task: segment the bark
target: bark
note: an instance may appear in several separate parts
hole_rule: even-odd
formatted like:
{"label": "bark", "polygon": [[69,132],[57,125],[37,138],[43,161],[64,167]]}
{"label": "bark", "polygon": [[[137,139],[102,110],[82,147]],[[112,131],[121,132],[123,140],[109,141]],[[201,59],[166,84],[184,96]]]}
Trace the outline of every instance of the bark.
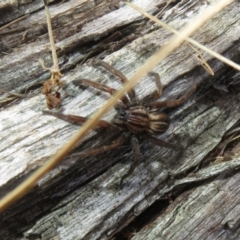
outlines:
{"label": "bark", "polygon": [[[130,141],[113,150],[93,156],[80,158],[68,156],[59,166],[44,177],[31,192],[3,213],[0,218],[0,232],[3,239],[111,239],[185,239],[239,239],[239,193],[238,186],[240,159],[236,141],[232,144],[237,146],[230,152],[235,155],[227,160],[216,161],[216,152],[226,132],[239,122],[239,73],[203,52],[202,54],[216,74],[211,77],[200,65],[188,44],[184,43],[173,53],[153,69],[160,74],[164,89],[162,99],[175,99],[182,95],[196,80],[198,88],[194,95],[184,105],[170,109],[164,109],[171,119],[171,125],[168,131],[159,138],[177,145],[181,145],[184,149],[181,153],[154,145],[140,138],[141,161],[132,175],[125,180],[123,188],[119,188],[119,181],[129,168],[133,160]],[[41,92],[42,83],[50,77],[50,73],[43,70],[37,60],[43,58],[48,67],[52,65],[46,22],[42,1],[19,1],[14,4],[4,3],[0,4],[0,22],[1,26],[19,18],[20,20],[1,30],[0,59],[0,88],[15,93],[26,94],[25,98],[6,93],[1,94],[0,99],[1,108],[0,171],[0,198],[15,187],[46,161],[69,140],[79,127],[50,116],[43,115],[42,110],[46,109],[44,96]],[[85,78],[100,82],[117,89],[121,86],[117,77],[98,67],[89,66],[87,60],[91,58],[101,58],[129,77],[158,49],[171,37],[171,33],[150,22],[120,1],[90,1],[67,1],[62,3],[51,1],[50,10],[60,67],[63,74],[64,96],[60,112],[89,117],[106,102],[109,95],[91,88],[81,88],[73,85],[72,81]],[[209,48],[239,63],[240,41],[240,25],[239,1],[235,1],[205,25],[192,37]],[[207,7],[205,0],[171,3],[162,15],[162,19],[176,29],[181,28]],[[108,144],[117,139],[119,132],[106,131],[91,131],[75,149],[73,153]],[[147,76],[139,82],[135,89],[140,100],[155,92],[156,87],[152,78]],[[155,0],[135,0],[134,3],[151,13],[157,14],[168,1]],[[103,118],[109,122],[113,117],[116,110],[112,110]]]}

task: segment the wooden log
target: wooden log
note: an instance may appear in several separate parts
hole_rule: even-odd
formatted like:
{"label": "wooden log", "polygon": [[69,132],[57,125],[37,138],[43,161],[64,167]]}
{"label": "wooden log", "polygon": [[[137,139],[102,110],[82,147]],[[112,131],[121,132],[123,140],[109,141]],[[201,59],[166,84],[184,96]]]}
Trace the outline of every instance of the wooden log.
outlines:
{"label": "wooden log", "polygon": [[[196,92],[187,103],[179,107],[166,110],[172,121],[169,131],[158,137],[174,144],[180,144],[185,148],[181,155],[172,150],[156,146],[143,139],[139,139],[141,154],[141,161],[131,176],[125,180],[123,188],[119,188],[119,181],[129,168],[133,160],[130,141],[114,150],[97,155],[83,158],[68,156],[59,166],[44,177],[32,191],[1,215],[0,220],[0,232],[4,239],[98,239],[122,238],[125,227],[131,228],[133,220],[139,221],[140,217],[148,216],[149,221],[136,229],[140,232],[132,239],[194,239],[238,237],[238,171],[240,161],[237,152],[233,160],[216,163],[209,157],[224,135],[239,119],[239,73],[205,53],[201,53],[215,71],[215,77],[211,76],[203,69],[195,58],[191,48],[185,43],[153,69],[160,74],[164,88],[163,99],[174,99],[180,96],[196,81],[198,86]],[[5,93],[0,96],[1,111],[0,168],[0,196],[2,197],[15,187],[46,161],[69,140],[79,127],[50,116],[43,115],[42,110],[46,108],[44,97],[41,92],[42,83],[50,77],[50,73],[44,71],[38,62],[39,57],[44,59],[47,66],[51,67],[52,62],[42,1],[22,1],[8,8],[4,16],[0,19],[2,26],[23,16],[23,18],[0,31],[1,39],[0,50],[0,85],[2,89],[12,92],[26,94],[26,99]],[[89,117],[104,104],[110,95],[88,88],[79,88],[71,83],[75,80],[86,78],[103,83],[117,89],[121,86],[118,78],[100,67],[89,66],[86,61],[90,58],[101,58],[122,72],[128,77],[171,37],[171,33],[150,22],[129,7],[117,1],[73,1],[60,4],[52,1],[50,9],[61,71],[64,75],[64,97],[60,111],[66,113]],[[239,63],[239,38],[240,4],[236,1],[225,9],[200,29],[193,38],[208,47]],[[178,29],[191,22],[198,13],[206,9],[205,1],[172,2],[162,16],[163,20]],[[118,138],[119,132],[105,131],[91,131],[72,153],[111,143]],[[155,92],[156,87],[152,77],[146,76],[135,88],[140,100]],[[155,0],[135,0],[134,3],[151,13],[158,13],[168,1]],[[172,201],[165,201],[165,206],[156,213],[156,221],[151,224],[152,217],[146,212],[160,202],[162,198],[167,199],[170,194]],[[116,110],[111,110],[103,119],[109,121],[113,118]],[[134,234],[125,229],[129,236]]]}

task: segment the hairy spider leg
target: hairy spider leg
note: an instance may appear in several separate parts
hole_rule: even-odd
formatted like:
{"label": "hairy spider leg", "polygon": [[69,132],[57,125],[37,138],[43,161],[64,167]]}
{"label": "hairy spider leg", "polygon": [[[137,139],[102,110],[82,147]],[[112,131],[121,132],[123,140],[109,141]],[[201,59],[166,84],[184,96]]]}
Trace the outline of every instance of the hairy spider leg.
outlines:
{"label": "hairy spider leg", "polygon": [[[147,74],[154,77],[154,78],[157,89],[158,90],[154,92],[154,93],[149,96],[149,95],[144,97],[142,100],[143,105],[146,107],[150,106],[149,105],[148,102],[152,102],[158,100],[162,95],[162,91],[163,89],[159,74],[155,72],[150,72]],[[144,103],[147,102],[147,104]]]}
{"label": "hairy spider leg", "polygon": [[107,145],[97,148],[93,148],[88,150],[84,152],[75,153],[71,155],[71,158],[76,157],[82,157],[96,155],[101,153],[104,152],[108,151],[117,147],[121,145],[128,140],[128,134],[124,134],[123,132],[119,138],[109,145]]}
{"label": "hairy spider leg", "polygon": [[[129,81],[128,80],[125,75],[118,70],[113,67],[107,63],[96,59],[93,59],[91,62],[92,65],[99,65],[103,67],[110,72],[115,75],[119,77],[122,83],[123,84],[124,84]],[[133,101],[133,103],[137,102],[135,90],[134,89],[130,89],[132,90],[129,90],[128,95],[132,103]]]}
{"label": "hairy spider leg", "polygon": [[150,134],[145,134],[144,137],[150,141],[152,143],[156,145],[171,149],[175,150],[176,151],[182,150],[181,148],[177,147],[177,146],[164,141],[160,139],[155,138],[149,135]]}
{"label": "hairy spider leg", "polygon": [[[117,90],[106,85],[98,83],[88,79],[80,79],[78,80],[74,80],[73,83],[74,85],[79,86],[79,85],[90,86],[105,92],[110,93],[108,94],[113,95]],[[123,94],[123,98],[122,96],[121,100],[123,103],[124,104],[123,106],[125,109],[127,104],[128,106],[129,102],[128,99],[125,94],[124,96]]]}
{"label": "hairy spider leg", "polygon": [[180,105],[187,101],[190,96],[195,92],[197,85],[195,80],[194,83],[189,91],[186,92],[183,96],[178,99],[171,100],[167,100],[156,102],[151,102],[149,105],[149,107],[153,109],[153,108],[168,107],[175,107]]}
{"label": "hairy spider leg", "polygon": [[158,99],[160,96],[161,98],[162,93],[162,89],[163,89],[159,74],[155,72],[149,72],[148,75],[153,76],[155,78],[155,82],[157,87],[157,94],[150,100],[154,101]]}
{"label": "hairy spider leg", "polygon": [[130,167],[130,168],[126,174],[122,176],[121,180],[120,181],[120,187],[122,187],[123,183],[124,180],[132,174],[136,167],[139,163],[140,155],[141,155],[139,146],[138,139],[134,136],[132,136],[131,141],[131,145],[133,150],[134,160]]}
{"label": "hairy spider leg", "polygon": [[[133,173],[136,167],[139,163],[140,156],[141,156],[138,140],[135,136],[132,136],[131,141],[132,148],[133,150],[134,160],[130,167],[130,168],[126,174],[121,178],[120,183],[121,188],[123,185],[123,181]],[[164,141],[160,139],[157,139],[147,134],[144,134],[144,137],[156,145],[171,149],[175,150],[176,151],[181,151],[182,149],[174,145]]]}
{"label": "hairy spider leg", "polygon": [[[42,110],[43,114],[50,115],[61,119],[71,123],[81,125],[86,122],[89,118],[85,117],[78,116],[74,115],[66,115],[58,112],[54,112],[46,110]],[[97,124],[97,127],[108,128],[116,128],[113,125],[108,122],[103,120],[99,120]]]}

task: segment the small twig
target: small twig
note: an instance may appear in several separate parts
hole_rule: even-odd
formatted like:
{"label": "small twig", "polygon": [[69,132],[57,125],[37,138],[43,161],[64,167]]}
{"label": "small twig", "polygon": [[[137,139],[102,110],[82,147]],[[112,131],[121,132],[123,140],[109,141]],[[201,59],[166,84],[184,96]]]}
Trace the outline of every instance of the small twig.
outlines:
{"label": "small twig", "polygon": [[22,20],[23,19],[29,16],[31,14],[26,14],[28,15],[25,15],[17,19],[16,19],[13,21],[7,24],[0,28],[0,31],[4,29],[9,27],[11,25]]}
{"label": "small twig", "polygon": [[2,89],[3,88],[0,88],[0,92],[3,93],[7,93],[14,96],[22,98],[25,98],[26,96],[26,95],[18,93],[16,93]]}
{"label": "small twig", "polygon": [[14,96],[12,97],[7,97],[1,100],[0,101],[0,107],[1,107],[11,102],[12,102],[18,98]]}

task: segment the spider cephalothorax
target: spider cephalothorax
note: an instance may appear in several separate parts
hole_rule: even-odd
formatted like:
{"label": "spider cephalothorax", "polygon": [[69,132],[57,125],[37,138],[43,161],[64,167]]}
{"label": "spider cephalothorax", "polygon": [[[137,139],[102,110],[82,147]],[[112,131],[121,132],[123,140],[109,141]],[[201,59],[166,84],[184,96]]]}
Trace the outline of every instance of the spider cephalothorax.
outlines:
{"label": "spider cephalothorax", "polygon": [[[90,149],[89,151],[79,153],[78,156],[87,156],[107,151],[121,145],[129,139],[131,135],[131,142],[135,159],[128,172],[122,177],[121,182],[133,172],[139,160],[140,152],[137,136],[140,135],[157,145],[177,150],[179,149],[175,146],[157,138],[155,136],[166,132],[170,124],[170,119],[166,113],[155,111],[160,108],[165,107],[174,107],[182,104],[193,94],[196,89],[196,83],[193,84],[190,90],[185,93],[181,98],[174,100],[155,101],[162,95],[162,87],[159,75],[153,72],[149,74],[154,75],[158,92],[150,102],[144,105],[139,103],[134,90],[131,90],[127,95],[123,96],[116,108],[117,113],[111,123],[101,120],[98,123],[98,127],[107,128],[122,128],[122,133],[118,139],[109,145],[94,149]],[[112,95],[116,90],[105,85],[86,79],[82,79],[72,82],[76,85],[81,85],[90,86],[106,92]],[[89,118],[72,115],[65,115],[60,113],[48,111],[42,111],[46,114],[52,115],[68,121],[82,124]],[[91,65],[100,65],[115,75],[118,76],[123,84],[127,81],[127,78],[119,71],[102,61],[92,60]]]}

